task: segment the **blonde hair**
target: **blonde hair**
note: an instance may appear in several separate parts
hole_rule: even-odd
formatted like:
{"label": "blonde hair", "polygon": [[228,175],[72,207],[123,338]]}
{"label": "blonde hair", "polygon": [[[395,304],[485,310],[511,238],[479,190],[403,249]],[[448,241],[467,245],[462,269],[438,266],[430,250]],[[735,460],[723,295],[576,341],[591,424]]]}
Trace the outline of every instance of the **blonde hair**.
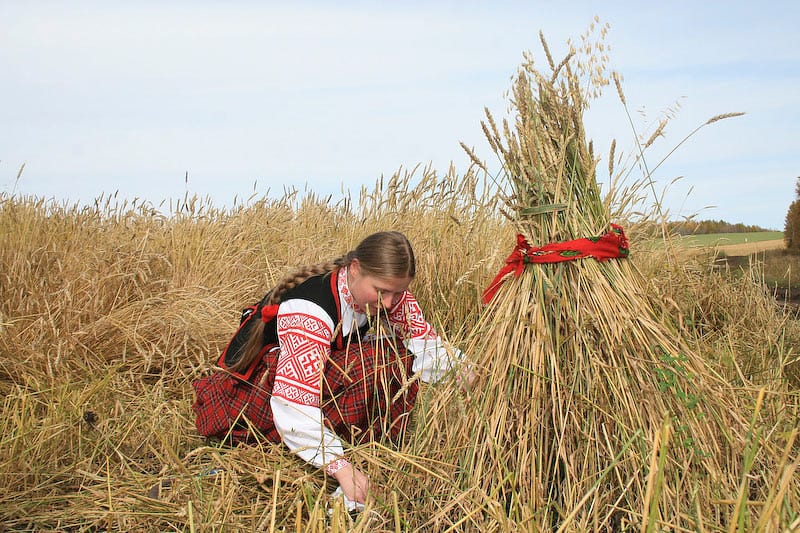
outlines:
{"label": "blonde hair", "polygon": [[[282,302],[285,294],[311,277],[329,273],[349,265],[357,259],[362,270],[369,275],[381,278],[414,278],[417,270],[412,246],[403,233],[395,231],[386,231],[372,234],[362,240],[355,249],[334,260],[302,267],[288,275],[272,288],[263,301],[261,305],[273,305]],[[251,331],[240,359],[229,368],[236,372],[243,372],[256,360],[263,346],[264,329],[267,325],[259,319]]]}

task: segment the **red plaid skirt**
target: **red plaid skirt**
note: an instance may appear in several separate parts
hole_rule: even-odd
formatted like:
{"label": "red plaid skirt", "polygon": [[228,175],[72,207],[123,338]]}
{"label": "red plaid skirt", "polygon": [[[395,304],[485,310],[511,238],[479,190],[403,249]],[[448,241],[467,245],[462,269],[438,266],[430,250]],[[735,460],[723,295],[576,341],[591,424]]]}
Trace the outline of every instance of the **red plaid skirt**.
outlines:
{"label": "red plaid skirt", "polygon": [[[387,339],[351,343],[345,350],[334,351],[326,362],[323,377],[321,407],[326,424],[336,435],[354,444],[386,437],[395,442],[403,437],[418,390],[418,380],[411,381],[413,357],[403,346]],[[278,443],[281,439],[275,427],[269,402],[280,350],[273,346],[265,349],[248,382],[225,372],[218,372],[193,382],[196,398],[193,408],[196,415],[196,425],[200,435],[222,439],[232,443],[265,440]]]}

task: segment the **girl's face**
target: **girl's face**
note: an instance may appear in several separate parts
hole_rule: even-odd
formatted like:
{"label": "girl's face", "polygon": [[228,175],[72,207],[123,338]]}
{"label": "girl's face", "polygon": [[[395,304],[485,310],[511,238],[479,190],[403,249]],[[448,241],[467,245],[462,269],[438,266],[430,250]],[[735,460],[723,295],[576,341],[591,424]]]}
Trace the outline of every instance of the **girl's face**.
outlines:
{"label": "girl's face", "polygon": [[374,316],[381,310],[391,309],[400,299],[408,287],[412,279],[407,277],[395,278],[387,278],[372,276],[363,271],[358,260],[354,259],[348,269],[348,285],[353,299],[356,305],[367,313]]}

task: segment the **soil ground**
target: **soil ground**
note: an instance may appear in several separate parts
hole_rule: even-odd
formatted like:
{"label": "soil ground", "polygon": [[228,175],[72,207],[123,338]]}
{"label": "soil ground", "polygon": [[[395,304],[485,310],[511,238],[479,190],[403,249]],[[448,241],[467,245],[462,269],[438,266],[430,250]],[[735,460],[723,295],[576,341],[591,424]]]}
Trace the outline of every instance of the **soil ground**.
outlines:
{"label": "soil ground", "polygon": [[[786,248],[783,239],[738,244],[716,247],[721,256],[717,259],[717,264],[726,265],[730,268],[748,268],[750,259],[755,254],[762,254],[776,253]],[[795,284],[789,285],[777,282],[770,290],[774,295],[779,304],[789,304],[800,311],[800,287]]]}

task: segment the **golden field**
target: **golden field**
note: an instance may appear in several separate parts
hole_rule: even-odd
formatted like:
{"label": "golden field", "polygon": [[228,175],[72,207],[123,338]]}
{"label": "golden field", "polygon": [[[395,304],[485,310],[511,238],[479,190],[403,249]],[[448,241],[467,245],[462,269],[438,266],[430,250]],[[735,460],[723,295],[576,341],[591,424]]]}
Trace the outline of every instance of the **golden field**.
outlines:
{"label": "golden field", "polygon": [[[609,154],[610,193],[601,196],[596,177],[598,159],[583,134],[582,114],[593,91],[608,82],[602,45],[586,42],[561,61],[554,61],[543,38],[547,69],[526,61],[512,84],[512,118],[497,122],[488,112],[483,128],[504,170],[493,175],[476,154],[466,173],[419,168],[376,181],[374,188],[336,200],[291,192],[280,198],[251,198],[234,208],[216,208],[210,200],[189,196],[164,208],[105,197],[86,207],[15,195],[0,194],[0,392],[3,398],[0,452],[0,529],[11,531],[702,531],[791,531],[800,529],[799,330],[796,313],[774,301],[756,261],[740,276],[713,268],[713,253],[688,253],[636,206],[653,185],[648,175],[638,181]],[[387,229],[404,231],[415,247],[418,274],[411,287],[434,327],[465,352],[477,378],[469,391],[447,381],[420,391],[412,430],[399,448],[380,442],[347,449],[348,457],[369,475],[374,488],[365,512],[350,516],[330,494],[334,484],[274,443],[229,448],[200,438],[194,428],[192,381],[207,374],[237,325],[240,309],[260,298],[287,269],[340,256],[373,231]],[[622,224],[630,241],[630,257],[600,263],[592,259],[545,265],[528,265],[485,306],[480,295],[513,248],[517,231],[536,244],[599,235],[612,223]],[[642,143],[637,163],[657,133]]]}
{"label": "golden field", "polygon": [[[289,265],[318,261],[348,250],[363,236],[378,229],[396,228],[406,232],[416,248],[419,274],[412,287],[427,311],[428,318],[457,345],[463,345],[480,316],[480,294],[509,251],[513,235],[476,189],[477,181],[449,176],[438,178],[428,170],[416,184],[401,175],[354,202],[335,204],[313,197],[258,201],[224,212],[191,197],[167,217],[146,206],[107,203],[88,208],[57,205],[34,199],[3,197],[0,205],[2,293],[0,351],[3,406],[0,472],[4,478],[0,519],[8,530],[295,530],[481,530],[516,530],[519,525],[499,525],[486,510],[503,503],[465,491],[455,510],[434,498],[408,500],[403,491],[410,485],[422,490],[432,478],[442,484],[445,466],[429,462],[411,441],[408,450],[391,450],[378,445],[353,451],[381,488],[374,505],[377,514],[351,518],[341,511],[329,518],[326,481],[278,446],[227,448],[210,445],[196,434],[193,422],[191,381],[207,372],[235,327],[240,308],[259,297]],[[747,530],[762,522],[777,531],[796,526],[799,496],[797,478],[798,362],[794,348],[800,335],[796,320],[783,313],[754,279],[733,279],[714,272],[702,262],[640,248],[634,226],[630,261],[648,281],[645,296],[661,321],[707,357],[742,402],[735,406],[751,423],[751,432],[739,435],[744,453],[695,473],[686,486],[665,486],[660,498],[675,499],[687,521],[708,531]],[[714,501],[692,501],[700,483],[713,483],[718,469],[741,481],[741,492],[721,492]],[[587,507],[573,524],[576,531],[602,517]],[[157,500],[148,496],[148,491],[165,478],[172,481]],[[444,453],[457,465],[461,452],[442,443]],[[646,479],[651,457],[642,457],[641,474]],[[421,395],[419,410],[423,412],[430,395]],[[213,468],[221,470],[215,476],[200,475]],[[628,479],[606,481],[626,487]],[[753,474],[754,465],[772,465]]]}

